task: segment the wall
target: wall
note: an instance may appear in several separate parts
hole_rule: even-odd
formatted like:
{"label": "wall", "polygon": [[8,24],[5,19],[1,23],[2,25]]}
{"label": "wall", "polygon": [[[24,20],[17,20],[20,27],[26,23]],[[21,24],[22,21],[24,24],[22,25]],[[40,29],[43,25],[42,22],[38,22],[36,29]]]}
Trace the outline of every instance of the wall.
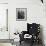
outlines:
{"label": "wall", "polygon": [[8,3],[8,0],[0,0],[0,3]]}

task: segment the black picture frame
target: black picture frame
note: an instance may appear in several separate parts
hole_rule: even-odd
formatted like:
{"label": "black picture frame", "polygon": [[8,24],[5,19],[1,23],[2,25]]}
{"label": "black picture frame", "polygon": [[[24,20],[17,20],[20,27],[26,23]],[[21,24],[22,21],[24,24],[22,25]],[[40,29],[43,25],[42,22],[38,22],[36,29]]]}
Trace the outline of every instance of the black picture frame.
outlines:
{"label": "black picture frame", "polygon": [[16,8],[16,21],[26,21],[27,19],[27,8]]}

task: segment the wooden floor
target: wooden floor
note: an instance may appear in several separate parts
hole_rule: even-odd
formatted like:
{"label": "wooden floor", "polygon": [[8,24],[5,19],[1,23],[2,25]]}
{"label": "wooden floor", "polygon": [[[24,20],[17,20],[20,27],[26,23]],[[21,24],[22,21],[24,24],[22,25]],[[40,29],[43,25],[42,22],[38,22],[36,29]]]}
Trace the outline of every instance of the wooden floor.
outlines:
{"label": "wooden floor", "polygon": [[[22,42],[21,45],[18,46],[31,46],[31,42],[30,44],[28,43]],[[44,46],[41,44],[35,44],[32,46]]]}
{"label": "wooden floor", "polygon": [[14,41],[13,39],[0,39],[0,43],[10,43]]}

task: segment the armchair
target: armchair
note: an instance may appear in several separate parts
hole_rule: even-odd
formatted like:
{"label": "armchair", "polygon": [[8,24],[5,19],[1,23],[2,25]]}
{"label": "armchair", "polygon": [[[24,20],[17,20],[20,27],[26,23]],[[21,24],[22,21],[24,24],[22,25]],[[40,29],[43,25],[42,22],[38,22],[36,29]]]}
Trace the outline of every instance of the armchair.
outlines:
{"label": "armchair", "polygon": [[[39,38],[40,28],[40,24],[33,23],[31,24],[27,23],[27,31],[22,31],[22,34],[18,35],[20,36],[20,45],[22,41],[25,41],[24,35],[27,34],[31,35],[32,36],[29,40],[33,46],[34,41],[35,42],[39,43]],[[27,37],[26,40],[28,39]]]}

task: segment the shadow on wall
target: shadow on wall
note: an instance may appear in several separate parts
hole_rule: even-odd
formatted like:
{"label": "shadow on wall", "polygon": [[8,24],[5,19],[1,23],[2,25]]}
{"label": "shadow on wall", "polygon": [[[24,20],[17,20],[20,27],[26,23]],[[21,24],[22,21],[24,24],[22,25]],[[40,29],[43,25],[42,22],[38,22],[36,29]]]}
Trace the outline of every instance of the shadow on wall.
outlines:
{"label": "shadow on wall", "polygon": [[44,26],[40,25],[40,38],[42,41],[42,45],[45,46],[44,43],[43,31],[43,27]]}

